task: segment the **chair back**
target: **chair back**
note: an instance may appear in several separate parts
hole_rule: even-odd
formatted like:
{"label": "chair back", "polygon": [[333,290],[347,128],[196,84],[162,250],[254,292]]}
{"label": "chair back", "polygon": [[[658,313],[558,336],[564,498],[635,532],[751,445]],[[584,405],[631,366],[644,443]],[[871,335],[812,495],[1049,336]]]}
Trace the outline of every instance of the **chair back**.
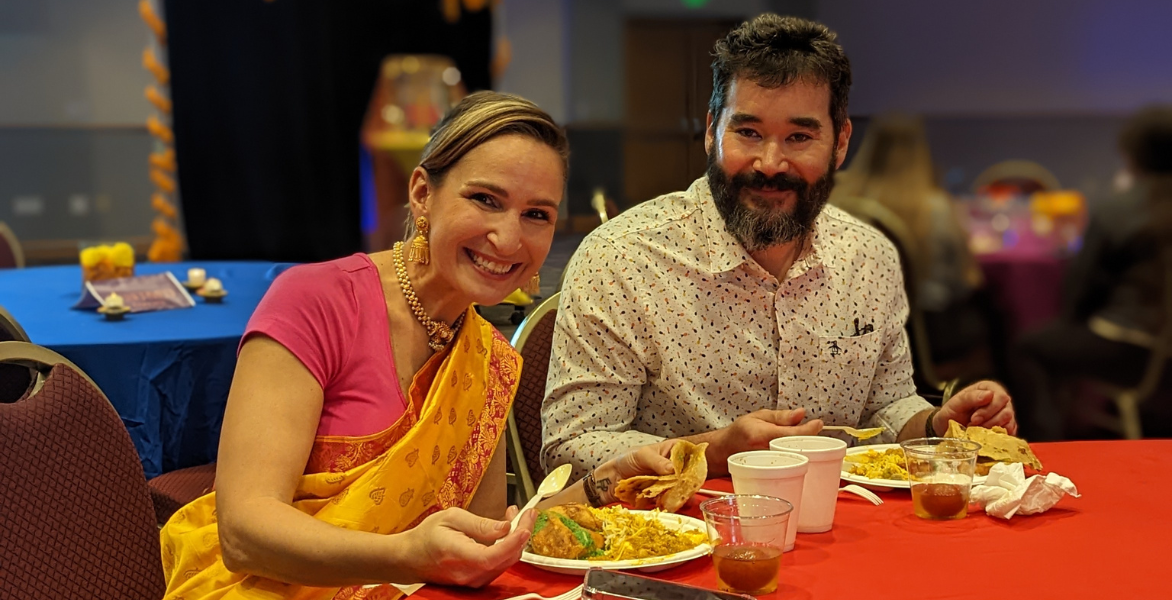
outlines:
{"label": "chair back", "polygon": [[4,223],[0,221],[0,268],[23,268],[25,265],[25,259],[22,248],[17,238],[10,228]]}
{"label": "chair back", "polygon": [[910,230],[899,216],[875,200],[855,197],[846,199],[838,206],[865,223],[876,228],[895,245],[899,257],[909,308],[907,329],[914,368],[913,376],[918,390],[935,392],[943,389],[944,385],[935,375],[924,317],[918,303],[919,274],[925,266],[915,263],[917,254],[911,251],[915,239]]}
{"label": "chair back", "polygon": [[1033,161],[1025,160],[1007,160],[992,165],[979,174],[972,183],[972,191],[979,192],[985,188],[1001,184],[1010,185],[1027,194],[1036,191],[1051,191],[1061,189],[1061,184],[1053,173],[1041,165]]}
{"label": "chair back", "polygon": [[514,476],[518,499],[522,504],[535,494],[535,481],[539,482],[544,476],[540,460],[542,436],[541,406],[544,398],[555,322],[560,293],[554,293],[534,309],[520,325],[512,340],[513,345],[523,358],[523,366],[512,410],[508,420],[507,442],[510,464]]}
{"label": "chair back", "polygon": [[[1136,401],[1137,405],[1156,393],[1166,372],[1166,363],[1172,356],[1172,246],[1165,245],[1161,250],[1161,260],[1163,272],[1162,326],[1152,347],[1148,364],[1143,377],[1135,389]],[[1129,437],[1137,439],[1141,436],[1137,413],[1137,420],[1133,423],[1124,423],[1125,431],[1134,432]]]}
{"label": "chair back", "polygon": [[25,365],[46,374],[42,385],[25,398],[13,404],[0,404],[0,508],[0,542],[4,555],[0,578],[0,596],[18,598],[161,599],[165,588],[157,526],[140,461],[125,427],[105,396],[75,365],[52,351],[26,342],[0,342],[0,363]]}
{"label": "chair back", "polygon": [[[0,403],[9,403],[17,401],[30,392],[36,381],[36,371],[21,365],[0,363]],[[30,342],[29,338],[25,332],[15,320],[4,308],[0,305],[0,342],[9,341]]]}

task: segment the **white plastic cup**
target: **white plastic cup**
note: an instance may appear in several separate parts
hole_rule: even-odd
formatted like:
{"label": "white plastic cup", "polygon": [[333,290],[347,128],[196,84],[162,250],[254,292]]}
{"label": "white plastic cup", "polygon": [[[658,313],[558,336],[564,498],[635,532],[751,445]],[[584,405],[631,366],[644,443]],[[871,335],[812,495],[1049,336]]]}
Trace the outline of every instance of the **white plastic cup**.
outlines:
{"label": "white plastic cup", "polygon": [[819,533],[828,531],[832,528],[835,514],[842,464],[847,448],[846,442],[839,439],[821,436],[793,436],[774,439],[770,443],[771,450],[801,454],[809,460],[809,467],[805,477],[801,503],[802,509],[798,516],[797,533]]}
{"label": "white plastic cup", "polygon": [[801,454],[766,450],[740,452],[728,458],[728,469],[736,494],[763,495],[783,499],[793,504],[793,510],[787,524],[784,551],[788,552],[793,549],[801,513],[801,506],[804,480],[808,469],[809,459]]}

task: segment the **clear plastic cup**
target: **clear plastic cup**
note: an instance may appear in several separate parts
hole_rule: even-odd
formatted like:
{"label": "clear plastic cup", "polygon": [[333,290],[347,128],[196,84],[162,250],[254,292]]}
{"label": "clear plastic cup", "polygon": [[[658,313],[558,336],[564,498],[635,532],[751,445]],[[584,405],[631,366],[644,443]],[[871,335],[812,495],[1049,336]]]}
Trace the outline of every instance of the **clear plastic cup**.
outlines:
{"label": "clear plastic cup", "polygon": [[801,503],[801,510],[797,516],[797,533],[817,533],[829,531],[833,525],[841,476],[842,462],[846,454],[847,444],[843,440],[822,436],[794,436],[774,439],[770,443],[770,450],[797,453],[803,455],[810,461],[804,480]]}
{"label": "clear plastic cup", "polygon": [[793,505],[793,514],[788,523],[784,551],[792,550],[795,544],[798,523],[800,518],[804,480],[808,469],[809,459],[800,454],[767,450],[761,450],[737,453],[730,457],[727,464],[735,494],[763,495],[786,500]]}
{"label": "clear plastic cup", "polygon": [[779,498],[761,495],[742,495],[738,494],[707,500],[700,505],[707,527],[718,584],[721,590],[757,596],[774,592],[777,588],[786,533],[794,507],[791,503]]}
{"label": "clear plastic cup", "polygon": [[948,438],[920,438],[902,442],[915,514],[921,518],[937,520],[959,519],[966,517],[977,455],[981,444],[967,440]]}

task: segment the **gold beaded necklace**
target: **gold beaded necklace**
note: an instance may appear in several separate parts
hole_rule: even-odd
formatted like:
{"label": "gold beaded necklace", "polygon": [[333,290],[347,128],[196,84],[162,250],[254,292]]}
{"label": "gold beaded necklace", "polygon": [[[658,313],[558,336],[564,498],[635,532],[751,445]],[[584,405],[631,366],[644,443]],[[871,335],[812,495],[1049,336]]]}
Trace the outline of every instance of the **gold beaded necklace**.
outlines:
{"label": "gold beaded necklace", "polygon": [[396,270],[396,276],[403,294],[409,307],[418,321],[423,325],[429,336],[428,346],[435,352],[442,351],[452,340],[462,323],[465,314],[461,314],[451,326],[441,321],[433,320],[427,315],[417,297],[408,276],[403,257],[403,242],[395,242],[393,249],[393,257]]}

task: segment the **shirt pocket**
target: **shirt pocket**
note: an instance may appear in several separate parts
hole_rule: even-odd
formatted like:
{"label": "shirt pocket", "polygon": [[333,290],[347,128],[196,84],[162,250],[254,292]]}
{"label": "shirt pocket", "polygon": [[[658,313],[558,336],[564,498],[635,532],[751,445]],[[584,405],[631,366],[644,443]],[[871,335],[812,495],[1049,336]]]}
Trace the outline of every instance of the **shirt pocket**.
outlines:
{"label": "shirt pocket", "polygon": [[867,401],[875,375],[882,348],[882,339],[879,331],[859,336],[820,336],[816,337],[815,363],[822,381],[822,387],[826,389],[830,396],[827,400],[832,404],[840,404],[839,408],[861,408]]}

